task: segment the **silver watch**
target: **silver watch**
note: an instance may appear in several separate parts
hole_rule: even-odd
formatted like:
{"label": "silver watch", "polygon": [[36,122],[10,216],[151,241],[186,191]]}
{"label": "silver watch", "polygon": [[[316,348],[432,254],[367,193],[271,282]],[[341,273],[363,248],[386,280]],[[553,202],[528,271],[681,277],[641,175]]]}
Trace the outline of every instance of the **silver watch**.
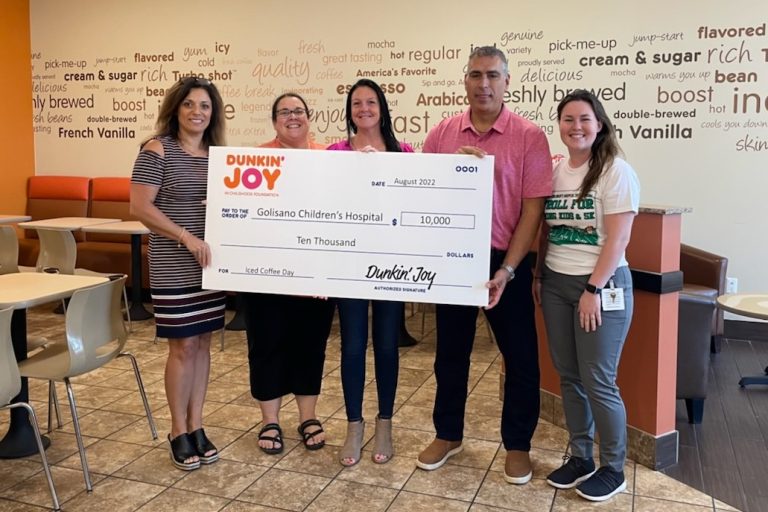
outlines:
{"label": "silver watch", "polygon": [[503,265],[499,268],[501,268],[507,271],[509,275],[507,282],[508,282],[514,279],[515,275],[515,267],[514,267],[510,265]]}

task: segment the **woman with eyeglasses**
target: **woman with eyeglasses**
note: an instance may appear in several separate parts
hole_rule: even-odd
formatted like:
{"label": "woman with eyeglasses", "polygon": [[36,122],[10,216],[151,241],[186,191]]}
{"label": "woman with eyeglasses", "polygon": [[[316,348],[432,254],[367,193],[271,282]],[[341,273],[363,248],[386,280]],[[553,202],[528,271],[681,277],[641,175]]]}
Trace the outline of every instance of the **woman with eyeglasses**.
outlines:
{"label": "woman with eyeglasses", "polygon": [[288,92],[280,95],[272,104],[272,121],[276,134],[274,139],[259,146],[269,148],[316,149],[325,149],[326,145],[317,143],[312,140],[309,133],[309,119],[310,111],[304,99],[299,94]]}
{"label": "woman with eyeglasses", "polygon": [[[334,302],[310,297],[256,293],[245,293],[242,298],[248,345],[251,394],[260,404],[262,423],[258,443],[261,450],[268,454],[280,454],[284,448],[279,416],[283,395],[294,394],[299,416],[298,432],[307,450],[319,450],[325,445],[325,434],[316,414],[316,406],[321,386],[326,346],[332,323]],[[301,95],[289,92],[278,97],[272,105],[272,120],[277,136],[260,147],[296,149],[324,149],[326,146],[313,142],[309,135],[309,109]]]}
{"label": "woman with eyeglasses", "polygon": [[192,470],[219,460],[219,453],[202,428],[202,414],[209,378],[211,333],[224,327],[225,293],[201,289],[202,269],[211,262],[211,251],[204,239],[208,157],[209,147],[224,145],[225,124],[222,99],[217,89],[209,80],[188,76],[174,84],[166,93],[158,115],[155,135],[143,143],[134,165],[131,183],[130,212],[151,230],[149,246],[150,281],[157,336],[167,338],[169,350],[165,371],[165,388],[171,415],[171,432],[169,436],[172,463],[181,470]]}
{"label": "woman with eyeglasses", "polygon": [[[351,299],[338,299],[341,334],[341,376],[348,424],[346,439],[340,454],[340,463],[345,466],[352,466],[360,461],[365,424],[362,413],[363,394],[366,368],[365,362],[369,327],[368,315],[369,303],[373,303],[372,332],[376,381],[378,396],[378,414],[376,418],[372,461],[381,464],[388,462],[394,454],[392,439],[392,419],[399,367],[398,341],[403,313],[403,303],[394,301]],[[329,150],[373,152],[378,151],[403,152],[413,152],[413,148],[407,143],[400,143],[395,137],[388,105],[381,87],[370,79],[361,79],[353,85],[348,94],[346,104],[347,139],[329,146]]]}

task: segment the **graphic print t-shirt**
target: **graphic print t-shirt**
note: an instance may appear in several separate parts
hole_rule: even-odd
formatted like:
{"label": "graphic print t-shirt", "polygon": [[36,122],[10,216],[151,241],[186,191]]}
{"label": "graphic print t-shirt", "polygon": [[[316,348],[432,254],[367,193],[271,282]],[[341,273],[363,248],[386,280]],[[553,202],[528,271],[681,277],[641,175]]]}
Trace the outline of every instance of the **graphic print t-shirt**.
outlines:
{"label": "graphic print t-shirt", "polygon": [[[554,169],[553,195],[545,201],[545,219],[550,229],[546,259],[546,265],[554,271],[569,275],[591,275],[605,240],[604,216],[632,211],[638,213],[640,185],[636,174],[630,165],[620,158],[616,158],[611,166],[604,172],[593,190],[583,199],[578,200],[580,186],[588,169],[588,162],[577,168],[571,168],[568,164],[568,159],[563,159]],[[628,263],[623,253],[617,266],[624,266]]]}

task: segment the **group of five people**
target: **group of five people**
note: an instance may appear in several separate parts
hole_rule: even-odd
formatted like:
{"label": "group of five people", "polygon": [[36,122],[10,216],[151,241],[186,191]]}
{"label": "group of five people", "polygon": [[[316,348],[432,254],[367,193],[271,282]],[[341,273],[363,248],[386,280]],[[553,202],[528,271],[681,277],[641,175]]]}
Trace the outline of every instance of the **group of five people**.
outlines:
{"label": "group of five people", "polygon": [[[564,410],[570,437],[568,461],[546,479],[557,488],[575,488],[586,499],[602,502],[625,489],[626,415],[616,382],[618,363],[632,316],[632,283],[624,254],[639,199],[639,184],[634,170],[620,157],[615,130],[597,97],[584,90],[571,91],[557,107],[560,136],[569,153],[555,168],[546,137],[540,128],[508,110],[502,101],[511,81],[506,58],[501,50],[489,46],[475,48],[469,57],[464,81],[469,107],[465,113],[443,120],[428,133],[422,152],[494,155],[493,201],[488,305],[484,310],[506,367],[500,435],[506,452],[505,479],[512,484],[527,484],[533,473],[529,453],[539,414],[539,372],[534,300],[542,306],[553,363],[560,375]],[[222,99],[209,80],[188,76],[174,85],[164,99],[154,137],[144,144],[133,168],[131,211],[150,228],[150,280],[158,335],[170,339],[165,384],[171,415],[171,459],[178,468],[188,470],[216,461],[219,453],[202,428],[202,411],[209,373],[211,332],[224,326],[224,293],[201,289],[201,271],[211,260],[210,248],[203,240],[208,147],[223,144]],[[398,376],[398,341],[403,320],[403,304],[394,301],[305,297],[250,292],[244,295],[251,391],[263,414],[258,446],[266,453],[279,454],[284,448],[279,416],[282,398],[293,393],[299,412],[299,433],[307,450],[322,449],[326,437],[316,412],[334,307],[338,305],[341,339],[341,375],[348,425],[346,439],[338,457],[344,467],[359,463],[364,436],[363,400],[370,307],[378,406],[371,459],[382,464],[393,458],[392,421]],[[437,384],[433,415],[436,437],[417,457],[417,467],[433,471],[462,450],[470,361],[478,311],[474,306],[436,305],[437,342],[434,367]],[[301,95],[287,92],[276,99],[271,110],[276,138],[261,147],[326,150],[414,152],[412,146],[396,139],[384,93],[377,83],[363,78],[351,87],[346,102],[347,138],[326,148],[309,137],[310,110]],[[537,263],[532,266],[527,253],[541,230]],[[595,429],[599,432],[600,462],[598,470],[592,457]]]}

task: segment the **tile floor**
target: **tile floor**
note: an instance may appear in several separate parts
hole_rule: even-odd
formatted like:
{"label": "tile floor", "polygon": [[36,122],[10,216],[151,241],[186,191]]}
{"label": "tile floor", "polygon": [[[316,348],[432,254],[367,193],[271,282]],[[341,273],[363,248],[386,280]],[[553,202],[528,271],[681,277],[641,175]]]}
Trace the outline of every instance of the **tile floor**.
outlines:
{"label": "tile floor", "polygon": [[[93,494],[86,494],[71,422],[64,403],[64,426],[51,434],[52,445],[47,452],[64,511],[191,511],[261,512],[275,510],[304,511],[506,511],[570,511],[591,510],[693,512],[735,509],[664,475],[629,461],[626,468],[628,490],[607,503],[593,504],[580,499],[573,491],[554,490],[545,483],[546,475],[560,464],[569,440],[565,431],[541,420],[533,440],[534,479],[525,486],[509,485],[503,479],[504,451],[500,444],[498,427],[501,405],[498,399],[499,355],[481,325],[472,358],[470,395],[467,406],[465,450],[436,472],[417,470],[413,458],[433,438],[431,408],[435,385],[432,369],[434,346],[433,318],[428,313],[426,338],[414,348],[401,349],[401,366],[394,424],[395,457],[385,466],[372,463],[369,445],[357,467],[343,468],[337,460],[346,429],[339,370],[339,332],[335,328],[328,345],[324,384],[317,411],[327,430],[327,447],[311,453],[301,445],[296,429],[298,420],[295,403],[286,400],[281,417],[287,447],[281,456],[264,455],[256,446],[261,417],[257,403],[250,397],[244,332],[227,332],[225,351],[220,351],[216,334],[205,419],[206,431],[222,451],[220,462],[188,473],[174,469],[169,459],[167,440],[169,421],[163,386],[166,343],[153,344],[154,324],[150,321],[135,324],[126,348],[137,356],[159,431],[159,440],[152,440],[128,361],[122,358],[99,370],[73,380],[94,484]],[[51,503],[38,457],[16,460],[0,460],[0,511],[28,512],[44,510]],[[37,308],[28,315],[28,331],[54,339],[61,336],[62,317]],[[47,422],[45,382],[30,382],[30,393],[42,426]],[[369,356],[369,381],[365,397],[365,417],[373,419],[376,413],[372,361]],[[420,314],[409,319],[411,333],[420,333]],[[0,412],[0,434],[7,428],[8,412]],[[374,432],[366,430],[367,442]]]}

